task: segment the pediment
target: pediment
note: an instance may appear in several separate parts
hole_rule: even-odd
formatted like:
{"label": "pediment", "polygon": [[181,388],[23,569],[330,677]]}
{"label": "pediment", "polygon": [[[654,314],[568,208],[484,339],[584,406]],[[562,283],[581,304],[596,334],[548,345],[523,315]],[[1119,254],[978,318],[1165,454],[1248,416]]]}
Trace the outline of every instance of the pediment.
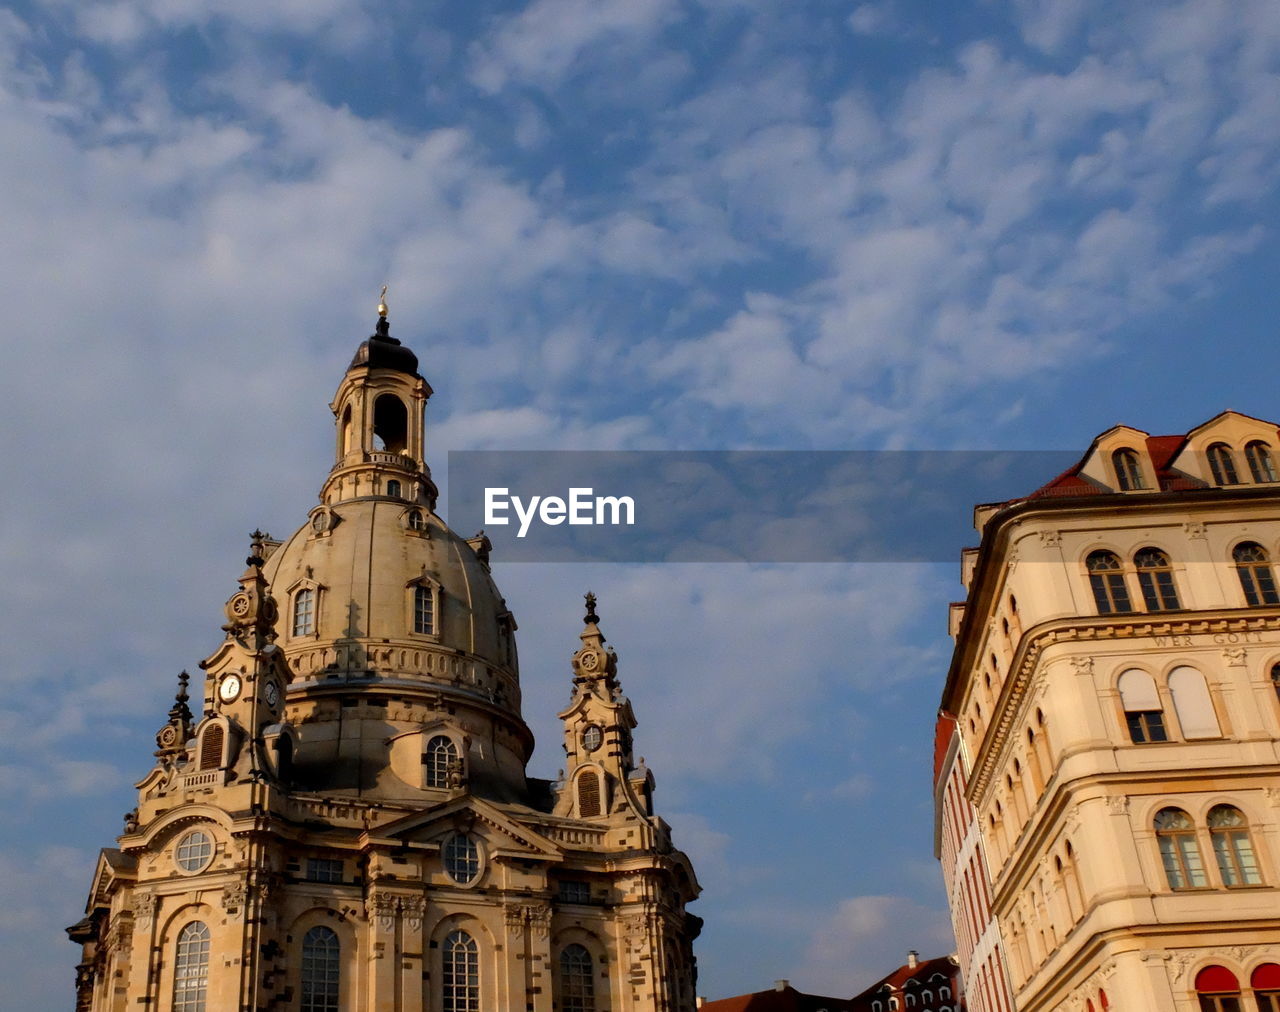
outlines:
{"label": "pediment", "polygon": [[95,908],[110,907],[110,899],[117,883],[121,879],[132,881],[136,870],[136,861],[115,848],[105,848],[100,851],[86,905],[86,913],[91,913]]}
{"label": "pediment", "polygon": [[563,854],[560,847],[487,802],[471,796],[464,796],[427,812],[416,813],[368,832],[363,841],[368,844],[383,842],[393,845],[436,843],[466,827],[468,831],[484,838],[488,846],[497,854],[519,855],[524,857],[560,860]]}

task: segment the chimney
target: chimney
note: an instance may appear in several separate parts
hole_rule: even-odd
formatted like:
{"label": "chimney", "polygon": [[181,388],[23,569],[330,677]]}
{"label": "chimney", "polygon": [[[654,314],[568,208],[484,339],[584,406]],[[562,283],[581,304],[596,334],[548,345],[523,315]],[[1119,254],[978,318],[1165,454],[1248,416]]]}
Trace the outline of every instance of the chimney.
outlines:
{"label": "chimney", "polygon": [[696,1008],[701,1009],[705,1004],[707,1000],[705,996],[697,996],[696,1001]]}
{"label": "chimney", "polygon": [[917,967],[919,963],[918,951],[913,949],[914,950],[909,950],[907,957],[907,966],[913,969]]}
{"label": "chimney", "polygon": [[775,979],[774,986],[775,991],[781,992],[787,989],[789,985],[789,979]]}

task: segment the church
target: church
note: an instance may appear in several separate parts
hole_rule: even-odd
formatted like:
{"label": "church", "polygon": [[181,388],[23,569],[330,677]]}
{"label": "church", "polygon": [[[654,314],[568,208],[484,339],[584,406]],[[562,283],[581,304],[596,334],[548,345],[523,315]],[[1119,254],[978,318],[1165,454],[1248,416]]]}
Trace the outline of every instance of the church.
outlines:
{"label": "church", "polygon": [[225,608],[224,639],[192,681],[185,671],[122,835],[99,855],[83,918],[67,931],[84,952],[75,979],[78,1012],[260,1010],[411,1012],[677,1012],[695,1007],[696,967],[691,947],[702,922],[685,908],[700,892],[693,868],[654,809],[654,778],[631,748],[635,720],[591,594],[564,685],[571,699],[563,712],[564,771],[555,783],[526,775],[534,740],[522,716],[515,619],[491,576],[487,539],[459,537],[436,514],[437,491],[424,457],[424,409],[432,392],[412,351],[390,335],[385,301],[373,336],[361,343],[334,396],[334,462],[302,527],[281,542],[255,531],[246,568]]}

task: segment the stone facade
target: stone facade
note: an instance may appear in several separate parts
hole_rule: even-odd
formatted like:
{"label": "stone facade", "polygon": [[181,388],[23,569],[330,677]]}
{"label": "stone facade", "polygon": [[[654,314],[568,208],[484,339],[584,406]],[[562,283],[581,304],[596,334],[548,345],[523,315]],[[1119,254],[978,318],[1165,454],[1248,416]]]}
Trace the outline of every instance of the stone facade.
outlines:
{"label": "stone facade", "polygon": [[424,458],[423,409],[431,392],[412,353],[391,336],[382,306],[376,334],[361,345],[331,405],[336,421],[335,463],[305,524],[282,543],[256,532],[246,570],[226,607],[225,640],[203,664],[195,714],[185,673],[168,720],[157,734],[156,766],[141,780],[121,837],[99,858],[84,918],[68,932],[84,949],[77,975],[78,1010],[364,1010],[673,1012],[693,1008],[696,976],[692,945],[701,921],[684,910],[699,890],[692,868],[653,809],[653,775],[631,752],[635,717],[618,681],[617,658],[600,631],[593,597],[572,663],[571,702],[563,713],[566,770],[556,783],[525,776],[534,741],[521,715],[515,621],[490,576],[487,539],[458,537],[435,514],[437,492]]}
{"label": "stone facade", "polygon": [[[942,701],[935,768],[938,853],[944,863],[970,1007],[981,1012],[1122,1009],[1141,1012],[1280,1007],[1280,844],[1280,598],[1274,568],[1280,549],[1277,425],[1228,411],[1183,436],[1155,436],[1122,426],[1100,435],[1078,465],[1025,499],[976,508],[981,545],[963,556],[967,599],[951,613],[956,649]],[[974,986],[988,966],[989,987]]]}

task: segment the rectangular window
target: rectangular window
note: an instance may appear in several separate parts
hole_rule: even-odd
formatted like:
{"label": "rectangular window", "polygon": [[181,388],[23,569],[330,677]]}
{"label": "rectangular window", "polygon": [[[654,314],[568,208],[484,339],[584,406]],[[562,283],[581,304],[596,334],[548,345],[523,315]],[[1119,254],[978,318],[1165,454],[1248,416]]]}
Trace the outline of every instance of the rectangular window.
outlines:
{"label": "rectangular window", "polygon": [[309,858],[306,867],[306,877],[308,881],[332,883],[339,883],[343,881],[344,864],[342,860]]}
{"label": "rectangular window", "polygon": [[414,629],[415,633],[434,634],[434,604],[432,588],[424,586],[417,586],[414,592]]}
{"label": "rectangular window", "polygon": [[567,880],[562,880],[559,884],[558,898],[561,902],[581,904],[589,903],[591,897],[589,883],[581,881]]}
{"label": "rectangular window", "polygon": [[1208,884],[1199,849],[1192,833],[1159,836],[1160,853],[1169,884],[1175,890],[1198,888],[1205,888]]}
{"label": "rectangular window", "polygon": [[1169,740],[1164,724],[1162,711],[1138,711],[1126,712],[1126,719],[1131,739],[1135,743],[1150,743],[1165,742]]}

